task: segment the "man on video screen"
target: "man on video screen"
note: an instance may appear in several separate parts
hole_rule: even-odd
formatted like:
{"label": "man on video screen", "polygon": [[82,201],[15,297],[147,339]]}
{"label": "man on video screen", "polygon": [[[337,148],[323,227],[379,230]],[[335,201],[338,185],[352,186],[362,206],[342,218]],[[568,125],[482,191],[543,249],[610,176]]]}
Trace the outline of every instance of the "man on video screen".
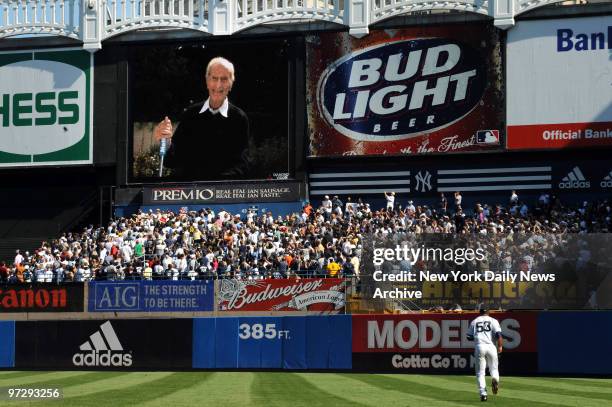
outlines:
{"label": "man on video screen", "polygon": [[228,95],[235,80],[234,65],[225,58],[215,57],[207,64],[205,81],[209,96],[207,100],[188,107],[181,116],[178,127],[173,135],[171,121],[167,116],[155,128],[155,137],[158,141],[165,137],[169,145],[165,158],[165,166],[172,168],[177,179],[190,180],[223,179],[239,179],[248,177],[249,122],[245,112],[228,101]]}

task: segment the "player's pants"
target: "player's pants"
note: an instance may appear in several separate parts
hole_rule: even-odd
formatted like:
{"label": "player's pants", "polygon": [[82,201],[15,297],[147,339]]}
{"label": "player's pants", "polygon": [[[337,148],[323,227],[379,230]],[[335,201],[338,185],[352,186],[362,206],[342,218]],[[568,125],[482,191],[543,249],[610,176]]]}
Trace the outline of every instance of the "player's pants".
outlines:
{"label": "player's pants", "polygon": [[485,374],[486,368],[488,365],[491,377],[499,382],[498,357],[497,350],[495,346],[491,344],[480,344],[475,347],[475,356],[476,360],[475,367],[477,381],[480,395],[487,395],[486,389]]}

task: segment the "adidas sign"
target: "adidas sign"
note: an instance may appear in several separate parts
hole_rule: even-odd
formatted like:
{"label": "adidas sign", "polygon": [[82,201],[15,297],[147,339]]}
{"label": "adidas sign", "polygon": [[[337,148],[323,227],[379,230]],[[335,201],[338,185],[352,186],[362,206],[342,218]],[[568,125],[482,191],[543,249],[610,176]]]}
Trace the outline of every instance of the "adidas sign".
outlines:
{"label": "adidas sign", "polygon": [[559,184],[559,188],[564,189],[583,189],[590,188],[590,183],[584,176],[582,172],[578,166],[575,166],[568,174],[568,175],[563,178]]}
{"label": "adidas sign", "polygon": [[600,182],[600,186],[603,188],[612,188],[612,171],[610,171],[610,173],[604,177],[602,181]]}
{"label": "adidas sign", "polygon": [[107,321],[100,326],[100,330],[91,335],[89,339],[80,346],[81,353],[74,353],[72,361],[75,366],[80,366],[95,367],[99,366],[108,367],[128,367],[132,365],[132,354],[125,352],[110,322],[111,321]]}

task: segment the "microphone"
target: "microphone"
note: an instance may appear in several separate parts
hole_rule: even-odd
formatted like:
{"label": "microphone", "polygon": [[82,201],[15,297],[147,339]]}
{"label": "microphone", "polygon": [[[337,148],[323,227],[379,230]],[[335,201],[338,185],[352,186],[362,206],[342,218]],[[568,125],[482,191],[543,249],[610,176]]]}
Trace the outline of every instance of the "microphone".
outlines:
{"label": "microphone", "polygon": [[164,157],[166,153],[167,145],[167,140],[166,138],[162,138],[160,141],[160,149],[159,151],[160,157]]}
{"label": "microphone", "polygon": [[163,168],[164,162],[164,158],[166,154],[167,145],[167,141],[165,137],[160,140],[160,147],[159,151],[160,159],[159,173],[159,177],[162,177]]}

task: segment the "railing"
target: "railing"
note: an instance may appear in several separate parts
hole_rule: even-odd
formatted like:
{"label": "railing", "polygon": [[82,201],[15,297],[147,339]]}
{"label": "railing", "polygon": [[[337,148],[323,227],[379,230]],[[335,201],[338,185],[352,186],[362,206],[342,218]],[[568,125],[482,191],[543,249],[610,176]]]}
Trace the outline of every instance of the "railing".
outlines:
{"label": "railing", "polygon": [[79,0],[0,0],[0,38],[14,35],[41,34],[45,34],[56,35],[79,39],[79,33],[80,17],[78,7]]}
{"label": "railing", "polygon": [[344,6],[344,0],[237,0],[235,31],[242,30],[257,25],[267,23],[294,22],[297,20],[320,20],[343,24]]}
{"label": "railing", "polygon": [[104,16],[103,29],[104,38],[108,38],[131,30],[147,28],[151,29],[172,28],[178,29],[182,28],[208,32],[208,0],[167,0],[163,1],[141,0],[102,0]]}
{"label": "railing", "polygon": [[424,10],[471,12],[491,17],[498,28],[508,28],[514,25],[514,17],[523,12],[554,3],[565,2],[561,0],[338,0],[0,0],[0,38],[38,34],[61,36],[81,40],[85,49],[100,49],[103,41],[114,36],[136,30],[190,30],[215,35],[230,35],[255,26],[319,22],[338,24],[349,28],[349,32],[355,36],[368,35],[370,25],[392,17]]}
{"label": "railing", "polygon": [[382,20],[398,15],[406,14],[417,11],[438,9],[439,10],[450,10],[470,12],[487,15],[489,14],[489,0],[463,0],[441,1],[436,2],[419,0],[371,0],[371,23],[375,23]]}

